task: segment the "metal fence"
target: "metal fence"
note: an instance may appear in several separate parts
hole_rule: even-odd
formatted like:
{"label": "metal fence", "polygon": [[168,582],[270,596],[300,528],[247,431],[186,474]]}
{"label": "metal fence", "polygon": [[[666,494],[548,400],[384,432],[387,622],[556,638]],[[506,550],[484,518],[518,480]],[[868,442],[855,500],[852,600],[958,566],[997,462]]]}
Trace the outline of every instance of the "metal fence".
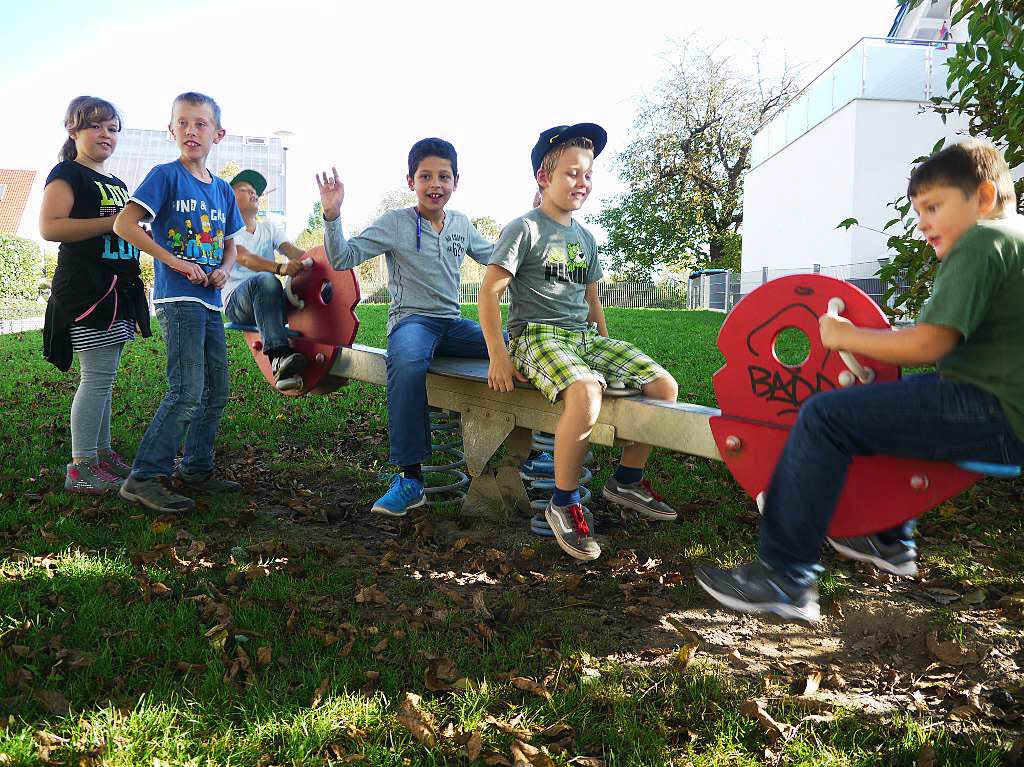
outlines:
{"label": "metal fence", "polygon": [[[864,291],[880,306],[884,306],[884,295],[889,286],[878,277],[878,269],[887,262],[887,258],[879,260],[842,265],[826,266],[815,264],[800,268],[780,269],[765,267],[759,270],[739,273],[718,270],[691,275],[687,304],[689,309],[708,309],[728,312],[743,297],[764,283],[781,277],[798,274],[816,273],[847,281]],[[902,282],[889,300],[891,301],[901,295]]]}
{"label": "metal fence", "polygon": [[[599,282],[599,296],[603,306],[635,308],[686,308],[686,297],[683,289],[672,283],[634,282],[603,282]],[[386,304],[390,302],[390,295],[385,284],[363,283],[361,286],[362,304]],[[460,303],[474,304],[479,302],[480,283],[463,283],[460,287]],[[500,298],[500,303],[506,306],[509,302],[507,290]]]}

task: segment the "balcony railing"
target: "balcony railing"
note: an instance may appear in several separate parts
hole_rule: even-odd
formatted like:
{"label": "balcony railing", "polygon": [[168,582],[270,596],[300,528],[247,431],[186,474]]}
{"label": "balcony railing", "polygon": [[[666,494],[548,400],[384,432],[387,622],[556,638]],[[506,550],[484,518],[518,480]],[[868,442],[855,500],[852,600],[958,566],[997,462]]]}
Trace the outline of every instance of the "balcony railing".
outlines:
{"label": "balcony railing", "polygon": [[807,86],[773,119],[761,126],[752,139],[751,166],[755,167],[788,145],[851,101],[859,98],[927,102],[931,97],[948,95],[946,60],[955,53],[955,43],[887,38],[862,38]]}

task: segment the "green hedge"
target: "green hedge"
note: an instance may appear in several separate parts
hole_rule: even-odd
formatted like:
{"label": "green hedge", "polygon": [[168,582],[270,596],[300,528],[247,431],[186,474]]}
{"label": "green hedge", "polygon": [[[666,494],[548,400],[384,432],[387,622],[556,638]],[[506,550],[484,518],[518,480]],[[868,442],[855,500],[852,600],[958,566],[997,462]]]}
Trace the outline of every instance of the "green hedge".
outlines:
{"label": "green hedge", "polygon": [[0,296],[33,299],[38,296],[38,287],[43,267],[41,250],[34,241],[9,235],[0,235]]}

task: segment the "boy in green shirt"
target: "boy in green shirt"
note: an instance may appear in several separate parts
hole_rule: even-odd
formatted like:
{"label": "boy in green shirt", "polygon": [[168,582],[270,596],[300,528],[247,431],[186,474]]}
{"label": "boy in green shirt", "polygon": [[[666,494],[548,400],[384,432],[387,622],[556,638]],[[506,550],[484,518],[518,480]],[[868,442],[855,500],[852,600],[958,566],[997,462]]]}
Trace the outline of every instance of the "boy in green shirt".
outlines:
{"label": "boy in green shirt", "polygon": [[[697,566],[696,579],[716,600],[734,609],[808,620],[820,618],[816,581],[820,572],[819,553],[853,456],[879,454],[940,461],[972,460],[1008,464],[1024,462],[1024,236],[1024,219],[1015,212],[1016,198],[1007,162],[990,142],[972,139],[944,148],[917,167],[911,175],[907,193],[919,218],[918,228],[933,247],[940,262],[931,297],[913,327],[881,330],[857,328],[843,318],[821,317],[820,336],[826,348],[847,351],[897,365],[937,365],[938,373],[911,376],[899,381],[836,390],[813,396],[803,406],[774,472],[766,498],[757,560],[726,571],[704,563]],[[912,520],[901,527],[867,536],[827,540],[838,552],[901,576],[917,575]]]}

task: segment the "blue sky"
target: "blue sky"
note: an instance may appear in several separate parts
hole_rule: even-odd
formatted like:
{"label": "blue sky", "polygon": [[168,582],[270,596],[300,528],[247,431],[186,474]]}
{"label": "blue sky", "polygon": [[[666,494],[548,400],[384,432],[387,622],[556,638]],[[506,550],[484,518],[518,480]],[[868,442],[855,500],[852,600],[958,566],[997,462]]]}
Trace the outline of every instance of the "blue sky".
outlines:
{"label": "blue sky", "polygon": [[[596,213],[603,199],[620,190],[609,161],[628,141],[636,98],[656,84],[670,41],[694,34],[725,43],[740,60],[762,47],[773,62],[803,63],[809,80],[861,36],[884,36],[897,10],[893,0],[824,3],[812,0],[707,2],[597,2],[559,5],[535,1],[478,3],[255,1],[112,2],[102,5],[43,0],[6,5],[0,37],[0,93],[6,108],[0,131],[0,167],[29,168],[46,175],[64,138],[61,121],[68,100],[85,92],[117,103],[128,127],[161,129],[167,123],[172,96],[184,90],[199,90],[214,96],[222,106],[225,128],[232,133],[267,135],[282,129],[295,132],[289,153],[289,235],[300,231],[316,197],[314,170],[336,164],[347,188],[343,220],[362,225],[387,191],[404,183],[404,159],[413,140],[435,134],[452,140],[459,152],[461,181],[451,205],[471,215],[491,215],[502,224],[529,207],[533,186],[527,157],[539,131],[556,123],[595,121],[609,129],[609,148],[598,162],[594,193],[583,210]],[[34,237],[39,191],[38,182],[21,233]]]}

